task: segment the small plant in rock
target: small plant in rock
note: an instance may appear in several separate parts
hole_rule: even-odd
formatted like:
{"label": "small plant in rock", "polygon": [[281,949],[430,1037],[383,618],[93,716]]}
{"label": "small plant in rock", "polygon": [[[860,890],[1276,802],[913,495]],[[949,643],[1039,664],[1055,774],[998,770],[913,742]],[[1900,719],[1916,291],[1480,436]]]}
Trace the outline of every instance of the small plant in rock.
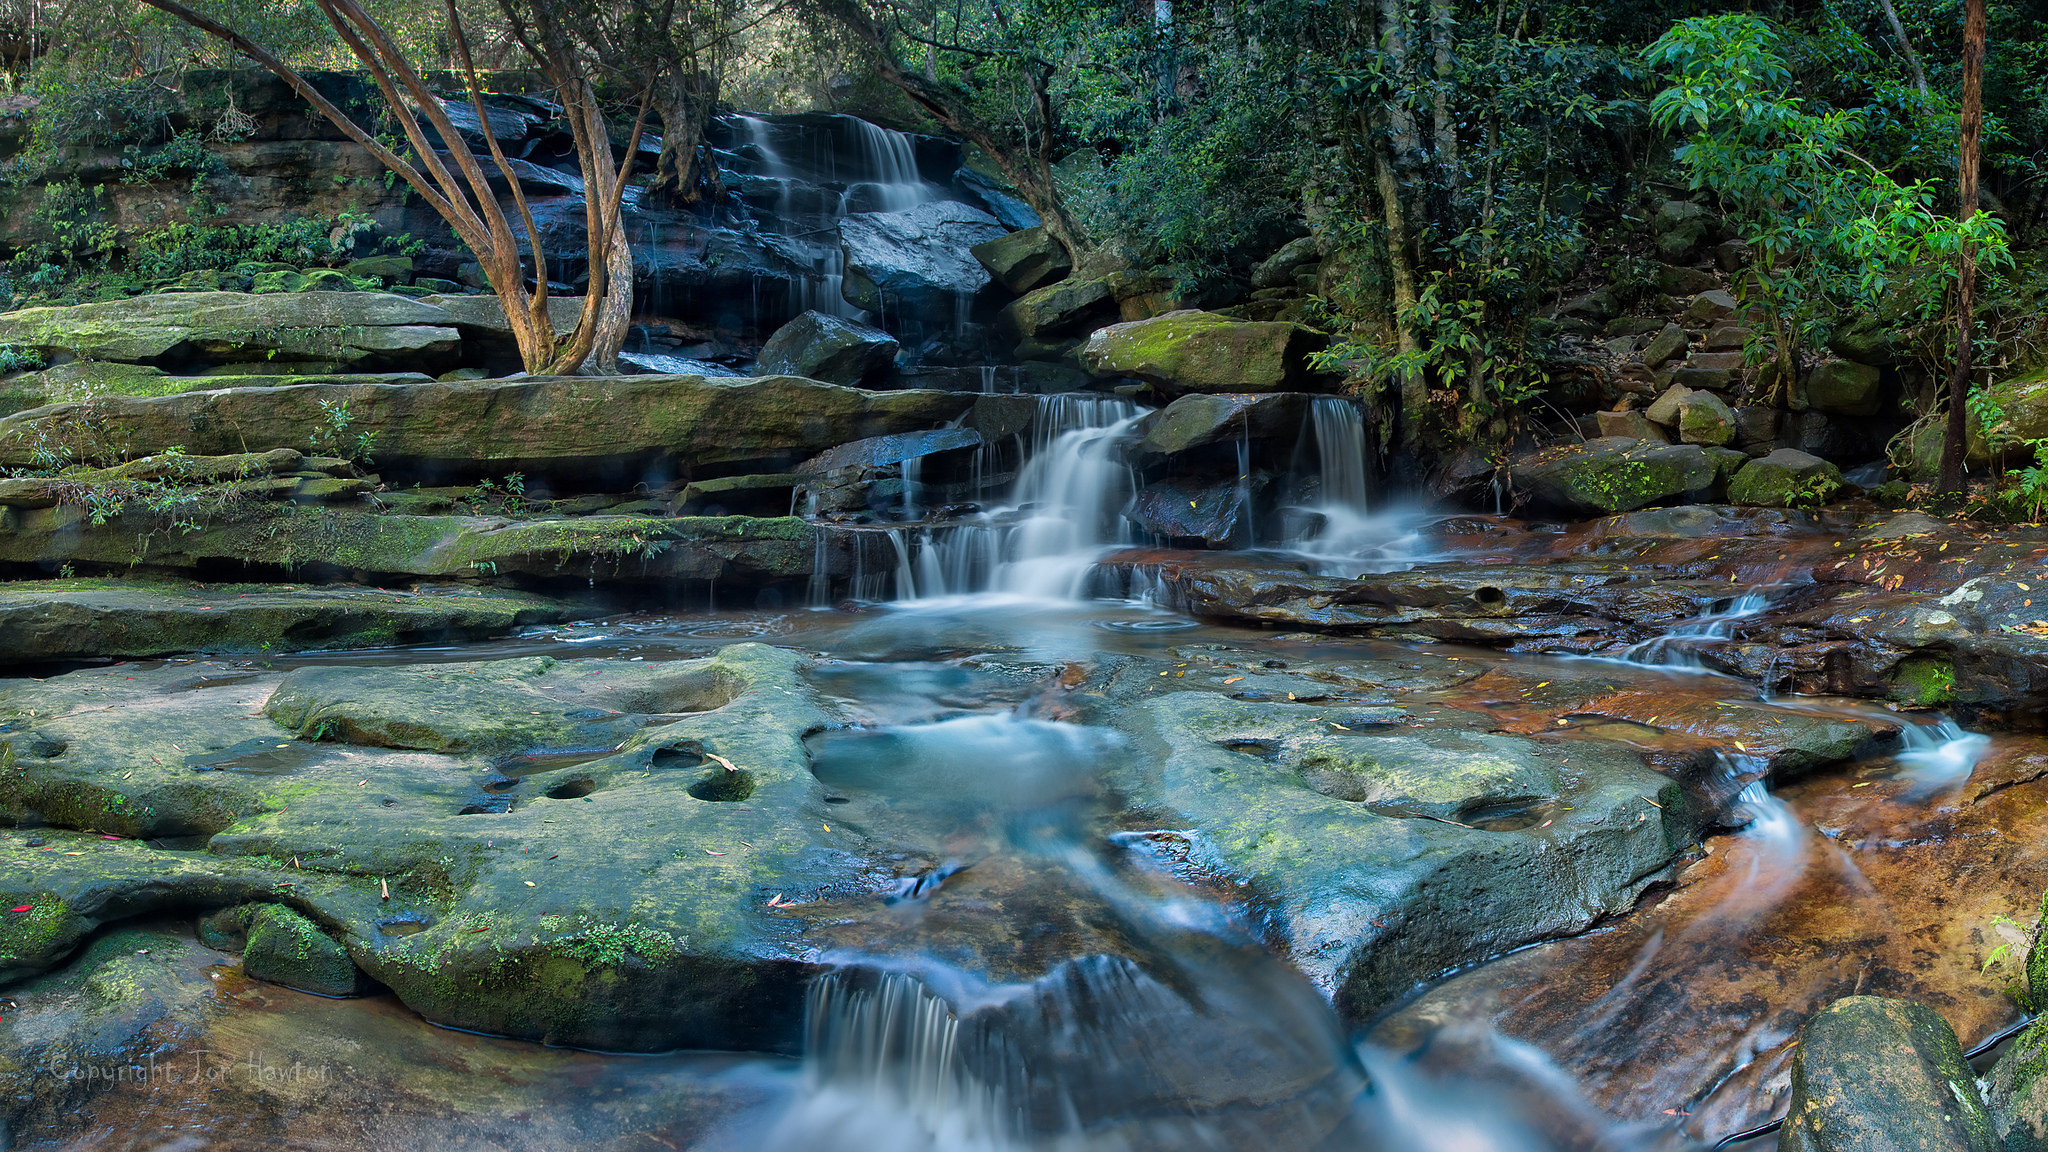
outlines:
{"label": "small plant in rock", "polygon": [[308,438],[308,443],[316,453],[335,456],[352,462],[368,465],[374,464],[373,454],[378,434],[374,429],[358,431],[355,427],[356,416],[349,400],[319,400],[322,418]]}
{"label": "small plant in rock", "polygon": [[1824,475],[1817,475],[1806,479],[1795,486],[1787,494],[1786,507],[1797,509],[1816,509],[1824,506],[1840,491],[1842,484]]}

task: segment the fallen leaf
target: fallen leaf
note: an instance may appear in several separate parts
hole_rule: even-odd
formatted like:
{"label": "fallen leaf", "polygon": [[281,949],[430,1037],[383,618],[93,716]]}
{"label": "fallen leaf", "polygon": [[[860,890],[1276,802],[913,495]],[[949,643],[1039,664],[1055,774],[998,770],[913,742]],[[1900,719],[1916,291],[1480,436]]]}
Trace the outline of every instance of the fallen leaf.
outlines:
{"label": "fallen leaf", "polygon": [[536,887],[535,882],[529,881],[525,881],[523,886],[532,887]]}
{"label": "fallen leaf", "polygon": [[739,772],[738,767],[730,760],[716,754],[707,752],[702,754],[707,758],[723,766],[726,771],[733,772]]}
{"label": "fallen leaf", "polygon": [[1226,685],[1236,683],[1241,681],[1246,678],[1242,676],[1238,676],[1234,677],[1228,678],[1221,682]]}
{"label": "fallen leaf", "polygon": [[706,854],[712,856],[724,856],[728,854],[724,852],[715,851],[708,849],[702,849]]}
{"label": "fallen leaf", "polygon": [[21,913],[28,912],[33,910],[33,905],[21,905],[10,910],[14,913]]}

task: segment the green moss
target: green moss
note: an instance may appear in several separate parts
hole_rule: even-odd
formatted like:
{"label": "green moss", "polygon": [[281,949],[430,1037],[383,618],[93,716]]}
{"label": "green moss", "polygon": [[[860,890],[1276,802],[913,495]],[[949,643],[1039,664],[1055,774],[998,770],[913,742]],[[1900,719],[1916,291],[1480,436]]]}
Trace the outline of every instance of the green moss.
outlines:
{"label": "green moss", "polygon": [[28,913],[15,913],[0,908],[0,970],[21,964],[47,961],[70,933],[72,914],[67,903],[50,891],[40,891],[26,894],[16,893],[4,897],[8,909],[25,905],[32,907]]}
{"label": "green moss", "polygon": [[1928,654],[1908,657],[1899,662],[1892,676],[1888,697],[1895,701],[1921,707],[1938,707],[1952,703],[1955,697],[1955,674],[1952,662],[1946,656]]}

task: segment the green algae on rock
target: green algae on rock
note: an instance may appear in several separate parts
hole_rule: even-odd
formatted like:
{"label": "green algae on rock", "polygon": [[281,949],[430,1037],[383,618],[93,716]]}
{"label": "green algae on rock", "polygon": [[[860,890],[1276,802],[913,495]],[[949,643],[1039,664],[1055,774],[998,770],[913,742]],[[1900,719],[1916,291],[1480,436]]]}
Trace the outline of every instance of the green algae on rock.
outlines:
{"label": "green algae on rock", "polygon": [[1105,327],[1091,335],[1082,353],[1090,368],[1101,376],[1131,376],[1144,379],[1170,393],[1258,393],[1311,390],[1316,380],[1309,356],[1327,346],[1328,338],[1301,325],[1283,322],[1249,322],[1191,309]]}
{"label": "green algae on rock", "polygon": [[1870,996],[1852,996],[1833,1003],[1806,1021],[1793,1057],[1790,1105],[1778,1147],[1785,1152],[1857,1152],[1877,1148],[1940,1150],[1944,1152],[1997,1152],[2002,1146],[1953,1031],[1937,1012],[1922,1005]]}

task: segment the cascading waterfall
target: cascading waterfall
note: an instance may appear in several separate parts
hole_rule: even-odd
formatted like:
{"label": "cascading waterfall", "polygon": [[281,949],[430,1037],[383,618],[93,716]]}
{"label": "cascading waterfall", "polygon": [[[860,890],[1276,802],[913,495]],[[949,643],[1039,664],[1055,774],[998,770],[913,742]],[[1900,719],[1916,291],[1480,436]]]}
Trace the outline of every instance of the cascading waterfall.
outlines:
{"label": "cascading waterfall", "polygon": [[1905,769],[1904,775],[1913,780],[1920,789],[1930,791],[1966,781],[1991,744],[1990,737],[1965,731],[1951,718],[1945,717],[1932,724],[1907,726],[1901,733],[1902,751],[1895,757]]}
{"label": "cascading waterfall", "polygon": [[1322,503],[1325,508],[1343,509],[1361,516],[1368,512],[1365,435],[1362,415],[1354,402],[1336,397],[1318,397],[1313,401],[1312,420],[1319,458]]}
{"label": "cascading waterfall", "polygon": [[1724,609],[1697,617],[1674,627],[1665,634],[1629,647],[1617,656],[1622,661],[1641,665],[1706,670],[1698,652],[1701,647],[1731,639],[1738,624],[1767,610],[1772,602],[1769,590],[1753,590],[1736,598]]}

